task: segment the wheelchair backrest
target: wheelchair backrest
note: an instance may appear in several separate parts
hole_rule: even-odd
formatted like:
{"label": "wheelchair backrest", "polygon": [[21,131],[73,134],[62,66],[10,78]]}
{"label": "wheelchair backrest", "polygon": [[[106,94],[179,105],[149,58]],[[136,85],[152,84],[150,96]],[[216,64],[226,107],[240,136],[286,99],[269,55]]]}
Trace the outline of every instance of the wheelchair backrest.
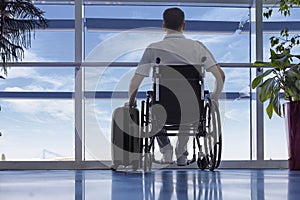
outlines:
{"label": "wheelchair backrest", "polygon": [[153,68],[154,95],[153,102],[154,105],[161,105],[155,107],[155,112],[159,114],[156,115],[159,121],[164,121],[168,124],[185,124],[196,123],[200,121],[201,112],[203,108],[202,109],[203,91],[203,82],[201,73],[201,69],[193,66],[193,65],[160,65]]}

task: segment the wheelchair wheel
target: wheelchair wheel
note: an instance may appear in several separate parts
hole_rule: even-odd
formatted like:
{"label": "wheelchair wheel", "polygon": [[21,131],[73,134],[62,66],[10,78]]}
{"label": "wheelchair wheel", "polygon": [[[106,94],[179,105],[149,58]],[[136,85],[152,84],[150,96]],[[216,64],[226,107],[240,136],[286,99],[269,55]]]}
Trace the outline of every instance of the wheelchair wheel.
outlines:
{"label": "wheelchair wheel", "polygon": [[207,168],[208,164],[206,157],[200,158],[199,156],[197,160],[197,165],[199,169],[203,170]]}
{"label": "wheelchair wheel", "polygon": [[211,171],[218,167],[220,163],[221,157],[221,150],[222,146],[221,131],[220,118],[218,109],[218,105],[214,101],[208,100],[207,101],[204,108],[205,114],[205,127],[206,133],[204,139],[204,149],[206,157],[207,157],[208,167]]}
{"label": "wheelchair wheel", "polygon": [[215,168],[218,168],[220,164],[221,160],[222,146],[222,137],[221,122],[220,115],[217,103],[214,101],[212,101],[212,116],[216,121],[215,126],[216,124],[216,131],[215,135],[216,141],[215,145],[216,151],[215,150],[216,156],[216,164]]}

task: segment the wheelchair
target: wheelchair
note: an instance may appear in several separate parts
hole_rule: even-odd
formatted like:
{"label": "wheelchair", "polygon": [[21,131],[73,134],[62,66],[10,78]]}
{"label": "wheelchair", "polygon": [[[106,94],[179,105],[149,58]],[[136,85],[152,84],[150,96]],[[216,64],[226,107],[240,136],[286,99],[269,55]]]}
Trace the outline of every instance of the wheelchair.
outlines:
{"label": "wheelchair", "polygon": [[197,163],[200,170],[208,169],[212,171],[220,166],[222,146],[221,121],[217,103],[209,98],[209,91],[204,90],[203,73],[200,66],[198,67],[191,65],[160,65],[158,64],[153,67],[153,91],[147,91],[147,99],[142,101],[141,110],[141,135],[143,138],[143,162],[142,166],[144,171],[151,171],[153,163],[158,163],[163,164],[155,158],[154,150],[155,146],[155,138],[166,134],[169,136],[177,136],[183,133],[189,137],[193,137],[193,157],[187,164]]}

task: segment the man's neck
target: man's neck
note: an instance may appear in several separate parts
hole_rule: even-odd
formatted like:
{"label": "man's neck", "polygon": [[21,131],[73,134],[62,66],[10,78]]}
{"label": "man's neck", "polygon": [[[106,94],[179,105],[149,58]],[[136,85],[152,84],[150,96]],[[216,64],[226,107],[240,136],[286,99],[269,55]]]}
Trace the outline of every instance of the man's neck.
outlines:
{"label": "man's neck", "polygon": [[183,31],[167,30],[166,33],[169,34],[183,34]]}

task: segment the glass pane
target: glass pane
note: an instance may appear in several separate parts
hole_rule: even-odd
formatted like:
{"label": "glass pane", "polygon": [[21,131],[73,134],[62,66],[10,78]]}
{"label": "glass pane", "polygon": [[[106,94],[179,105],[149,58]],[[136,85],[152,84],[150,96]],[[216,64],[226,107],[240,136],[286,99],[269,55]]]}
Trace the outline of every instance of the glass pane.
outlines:
{"label": "glass pane", "polygon": [[116,99],[108,100],[104,100],[87,99],[85,102],[85,134],[84,138],[85,144],[84,148],[85,150],[85,160],[111,160],[111,123],[112,113],[114,109],[123,105],[125,100]]}
{"label": "glass pane", "polygon": [[115,62],[119,61],[128,62],[135,62],[139,61],[143,53],[145,48],[151,43],[156,42],[162,40],[164,36],[162,31],[155,28],[156,29],[146,29],[132,30],[121,32],[87,32],[85,41],[86,43],[86,61],[91,62],[91,61],[106,62]]}
{"label": "glass pane", "polygon": [[[93,92],[109,91],[112,92],[123,91],[125,95],[123,99],[94,99],[95,95],[85,100],[85,137],[86,159],[93,159],[106,160],[110,158],[111,118],[112,112],[115,108],[123,105],[127,101],[126,97],[130,80],[133,74],[133,69],[114,67],[108,68],[86,67],[85,80],[86,91]],[[228,96],[224,96],[224,99],[220,101],[220,109],[223,131],[223,160],[233,160],[237,159],[244,160],[250,158],[250,118],[249,79],[249,68],[225,68],[224,70],[229,81],[226,82],[224,92],[227,92]],[[151,78],[148,78],[142,85],[140,91],[145,91],[152,88]],[[208,74],[206,77],[206,85],[211,92],[214,82],[212,77]]]}
{"label": "glass pane", "polygon": [[44,30],[46,31],[36,32],[35,35],[35,39],[32,40],[31,47],[29,50],[25,50],[23,62],[47,62],[70,61],[74,61],[74,36],[74,32],[72,31],[66,32],[68,31],[61,32]]}
{"label": "glass pane", "polygon": [[[7,160],[73,160],[74,117],[74,107],[72,98],[72,94],[74,90],[74,68],[70,67],[13,67],[9,69],[8,76],[5,80],[1,81],[0,90],[10,97],[1,100],[0,104],[2,109],[1,116],[2,121],[0,129],[3,135],[0,139],[0,153],[4,154]],[[18,95],[25,95],[26,99],[23,98]],[[46,99],[51,96],[56,99]],[[46,92],[55,92],[51,94]]]}
{"label": "glass pane", "polygon": [[[85,70],[85,90],[88,91],[99,91],[97,92],[106,91],[115,92],[119,91],[128,92],[129,84],[130,81],[134,73],[135,69],[136,68],[124,67],[86,67]],[[140,88],[139,91],[146,91],[151,89],[152,87],[152,78],[146,77],[142,83]]]}
{"label": "glass pane", "polygon": [[[286,17],[282,15],[278,12],[278,8],[274,8],[273,12],[272,17],[268,19],[264,18],[264,23],[272,23],[274,24],[269,24],[268,27],[272,27],[272,30],[264,30],[264,56],[264,60],[268,61],[270,56],[270,43],[269,38],[273,36],[279,37],[280,35],[280,31],[283,29],[288,28],[291,36],[297,35],[299,32],[299,26],[295,24],[298,23],[300,14],[300,9],[298,8],[291,8],[291,15]],[[295,47],[294,47],[292,51],[292,54],[299,54],[300,50],[300,46],[299,45]]]}
{"label": "glass pane", "polygon": [[[232,31],[225,34],[218,30],[208,32],[202,31],[200,27],[198,32],[190,32],[186,31],[185,35],[189,38],[203,42],[212,52],[215,58],[219,62],[223,62],[227,63],[234,62],[248,62],[250,53],[249,48],[249,33],[248,31],[249,9],[233,8],[202,8],[184,7],[183,9],[186,13],[186,19],[204,22],[215,21],[222,21],[225,19],[229,22],[236,22],[236,26]],[[124,31],[117,30],[113,31],[97,29],[95,30],[88,29],[85,33],[85,56],[86,60],[103,61],[112,62],[116,61],[135,62],[139,61],[145,48],[151,43],[163,40],[164,34],[160,26],[151,28],[147,27],[143,27],[136,29],[124,28],[127,25],[122,24]],[[111,7],[95,6],[86,6],[85,18],[97,18],[110,19],[114,18],[133,19],[161,19],[162,12],[167,7],[154,7],[148,6],[144,7],[128,6],[115,6]],[[209,23],[204,27],[211,27],[215,29],[215,25]],[[222,15],[217,15],[214,13],[222,13]],[[139,7],[139,12],[135,9]],[[98,11],[103,9],[103,13]],[[229,16],[224,17],[225,14]]]}
{"label": "glass pane", "polygon": [[[170,7],[164,6],[116,6],[105,6],[85,5],[85,18],[115,18],[138,19],[162,19],[162,14],[165,9]],[[182,7],[178,6],[180,8],[185,12],[185,16],[186,20],[199,20],[222,21],[234,21],[239,20],[248,16],[248,8],[211,7],[190,7],[186,6]]]}
{"label": "glass pane", "polygon": [[[265,109],[264,111],[264,120],[265,130],[264,128],[265,136],[265,160],[287,160],[288,158],[288,154],[287,135],[285,127],[284,118],[278,117],[274,112],[272,119],[270,119],[267,115]],[[268,104],[266,102],[264,105],[264,109],[266,108]]]}
{"label": "glass pane", "polygon": [[74,109],[73,100],[40,100],[18,99],[2,99],[0,102],[2,108],[1,115],[1,128],[2,135],[0,138],[0,153],[5,155],[5,159],[9,161],[16,160],[74,160]]}
{"label": "glass pane", "polygon": [[[279,36],[279,32],[280,32],[279,30],[277,35],[277,33],[271,34],[264,34],[264,39],[263,37],[264,43],[264,53],[263,51],[264,55],[264,61],[270,62],[270,47],[271,47],[270,45],[269,38],[273,36]],[[299,46],[295,46],[292,50],[291,53],[297,55],[299,54],[300,50],[300,44]],[[293,62],[299,62],[299,60],[294,59]],[[292,32],[291,34],[293,34]]]}
{"label": "glass pane", "polygon": [[[33,37],[31,41],[31,47],[25,50],[24,57],[23,61],[28,62],[42,62],[65,61],[74,61],[74,30],[64,28],[63,21],[58,20],[74,20],[74,5],[37,5],[44,13],[45,18],[49,20],[49,24],[52,27],[61,27],[57,29],[47,28],[44,30],[37,30]],[[55,26],[58,24],[59,22],[59,26]]]}
{"label": "glass pane", "polygon": [[[244,160],[250,158],[250,128],[249,69],[233,68],[224,68],[226,79],[224,91],[228,93],[220,103],[222,121],[223,125],[223,159],[228,160]],[[219,32],[186,32],[186,37],[203,42],[212,52],[218,62],[229,63],[239,62],[246,63],[250,61],[249,33],[244,30],[238,30],[243,26],[247,26],[249,15],[249,9],[227,8],[202,8],[184,7],[187,20],[216,21],[230,21],[237,22],[237,28],[230,33],[226,34]],[[144,29],[120,31],[86,30],[85,35],[85,61],[90,62],[138,62],[147,46],[151,43],[162,40],[164,36],[164,32],[160,28],[148,29]],[[110,159],[110,127],[112,111],[117,107],[122,105],[128,99],[94,99],[90,97],[85,101],[85,121],[86,125],[85,129],[86,133],[85,137],[86,159],[96,159],[105,160]],[[134,72],[135,67],[131,68],[113,67],[103,66],[105,67],[85,67],[85,91],[94,92],[108,91],[112,92],[121,91],[126,95],[129,86],[129,82]],[[135,6],[85,6],[85,18],[98,18],[147,19],[161,19],[162,12],[167,7]],[[214,86],[214,81],[208,73],[205,80],[207,89],[212,91]],[[140,91],[145,91],[152,88],[151,77],[144,81]],[[222,13],[222,15],[217,15],[214,13]],[[103,9],[103,13],[98,11]],[[239,23],[243,24],[239,27]]]}
{"label": "glass pane", "polygon": [[35,5],[43,11],[45,12],[44,15],[47,19],[73,19],[75,18],[74,11],[74,5],[42,5],[38,4],[40,5]]}
{"label": "glass pane", "polygon": [[[272,17],[268,19],[264,18],[264,21],[283,21],[281,22],[290,21],[299,21],[300,11],[300,9],[296,7],[292,8],[290,8],[291,15],[286,17],[285,16],[280,14],[280,12],[278,12],[278,7],[276,8],[277,7],[273,8],[273,10]],[[266,11],[265,9],[264,11]]]}
{"label": "glass pane", "polygon": [[[250,126],[250,128],[252,132],[252,138],[249,139],[252,139],[252,160],[258,159],[257,158],[256,142],[257,128],[257,111],[256,113],[257,109],[256,103],[257,105],[256,96],[256,89],[253,90],[251,86],[250,89],[251,93],[252,91],[252,99],[251,103],[252,109],[252,114],[251,118],[252,126]],[[256,76],[256,70],[257,69],[253,68],[251,70],[251,82]]]}
{"label": "glass pane", "polygon": [[[287,139],[286,131],[284,121],[284,119],[279,117],[274,113],[272,119],[268,117],[265,110],[268,104],[268,100],[264,105],[264,122],[265,144],[265,156],[264,154],[266,160],[285,160],[288,158]],[[288,26],[290,27],[289,29],[291,30],[290,35],[298,34],[299,30],[296,29],[299,27],[293,25],[293,22],[299,21],[299,16],[300,8],[291,8],[291,16],[285,17],[278,12],[278,8],[274,8],[272,16],[270,19],[263,19],[265,24],[269,24],[263,27],[269,27],[268,29],[265,28],[263,38],[264,44],[264,61],[270,61],[269,56],[270,58],[270,47],[271,49],[269,38],[273,36],[279,37],[280,30]],[[293,48],[292,53],[295,54],[299,54],[300,50],[300,46]],[[273,30],[269,30],[271,28]],[[284,102],[282,99],[282,103]],[[296,62],[296,60],[293,61]]]}
{"label": "glass pane", "polygon": [[0,91],[7,91],[14,92],[12,91],[21,92],[25,91],[28,92],[30,91],[35,92],[44,92],[48,91],[55,92],[61,91],[66,92],[74,92],[74,68],[70,67],[66,68],[67,67],[58,67],[52,68],[54,67],[13,67],[8,69],[8,75],[5,80],[1,80],[0,85]]}
{"label": "glass pane", "polygon": [[227,93],[225,101],[220,101],[220,112],[222,117],[223,139],[223,158],[221,159],[228,160],[246,160],[250,159],[250,99],[249,76],[249,68],[223,68],[226,75],[225,86],[223,92]]}
{"label": "glass pane", "polygon": [[192,39],[200,41],[207,46],[207,48],[211,51],[215,58],[217,62],[222,63],[248,63],[249,61],[249,54],[250,50],[249,43],[249,33],[245,33],[241,34],[236,32],[237,33],[229,34],[216,34],[202,35],[204,34],[198,35],[191,35]]}

